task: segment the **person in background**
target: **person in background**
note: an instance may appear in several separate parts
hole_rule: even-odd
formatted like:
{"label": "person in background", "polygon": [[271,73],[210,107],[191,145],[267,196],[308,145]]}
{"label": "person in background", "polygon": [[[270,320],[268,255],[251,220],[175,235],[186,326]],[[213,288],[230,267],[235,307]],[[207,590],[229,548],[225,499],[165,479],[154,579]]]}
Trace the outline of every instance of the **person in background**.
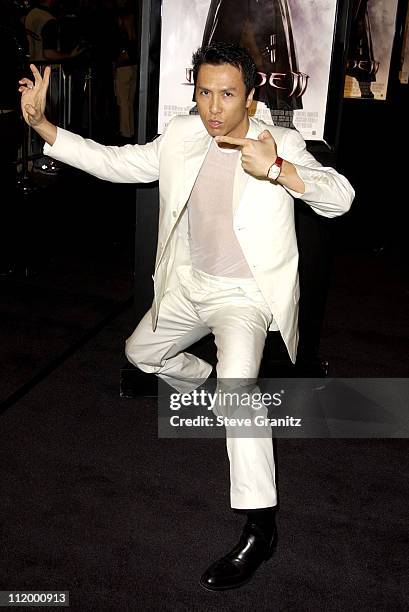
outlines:
{"label": "person in background", "polygon": [[[24,24],[29,45],[29,59],[39,65],[43,65],[47,62],[53,65],[48,101],[48,112],[55,122],[61,117],[63,105],[67,103],[61,95],[61,89],[59,81],[60,72],[62,63],[68,63],[78,57],[83,52],[79,46],[65,52],[61,48],[61,42],[57,6],[57,0],[40,0],[39,4],[30,10],[24,19]],[[60,165],[46,156],[41,156],[34,159],[33,170],[48,174],[54,174],[60,170]]]}
{"label": "person in background", "polygon": [[61,51],[60,46],[57,15],[55,10],[56,6],[56,0],[41,0],[41,2],[28,13],[24,22],[28,39],[30,60],[37,63],[45,61],[51,63],[55,63],[74,58],[82,52],[80,45],[69,51]]}
{"label": "person in background", "polygon": [[137,44],[136,37],[135,18],[131,8],[130,0],[117,0],[118,8],[119,53],[115,63],[115,92],[119,113],[119,133],[123,144],[128,142],[132,142],[135,133],[134,124],[134,105],[137,81]]}

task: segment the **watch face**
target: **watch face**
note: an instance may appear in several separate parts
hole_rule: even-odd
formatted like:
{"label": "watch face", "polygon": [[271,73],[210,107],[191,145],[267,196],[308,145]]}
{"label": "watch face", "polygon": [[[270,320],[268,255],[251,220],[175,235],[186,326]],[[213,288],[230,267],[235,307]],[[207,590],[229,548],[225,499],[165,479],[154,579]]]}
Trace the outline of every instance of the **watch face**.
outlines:
{"label": "watch face", "polygon": [[272,180],[273,180],[277,179],[280,173],[281,169],[281,167],[275,164],[273,164],[270,169],[268,173],[268,178]]}

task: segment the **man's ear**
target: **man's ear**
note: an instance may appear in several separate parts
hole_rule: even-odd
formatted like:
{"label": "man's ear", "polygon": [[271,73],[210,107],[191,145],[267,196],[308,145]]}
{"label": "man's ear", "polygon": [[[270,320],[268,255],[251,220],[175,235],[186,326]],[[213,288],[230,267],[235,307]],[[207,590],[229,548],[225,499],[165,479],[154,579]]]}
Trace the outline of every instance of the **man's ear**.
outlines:
{"label": "man's ear", "polygon": [[250,108],[251,104],[252,104],[255,91],[255,88],[253,88],[249,93],[247,97],[246,104],[246,108]]}

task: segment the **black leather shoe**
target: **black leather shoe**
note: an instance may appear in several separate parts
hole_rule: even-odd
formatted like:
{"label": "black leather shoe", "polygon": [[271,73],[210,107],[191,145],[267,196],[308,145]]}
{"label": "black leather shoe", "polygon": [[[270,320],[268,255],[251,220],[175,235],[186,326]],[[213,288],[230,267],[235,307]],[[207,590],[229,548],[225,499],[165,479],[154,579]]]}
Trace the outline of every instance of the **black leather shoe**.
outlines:
{"label": "black leather shoe", "polygon": [[206,589],[218,591],[237,588],[248,582],[262,562],[267,560],[271,557],[275,547],[277,538],[277,534],[275,526],[273,532],[270,537],[266,537],[259,527],[253,523],[248,522],[245,526],[238,544],[231,552],[211,565],[206,571],[200,579],[200,585]]}

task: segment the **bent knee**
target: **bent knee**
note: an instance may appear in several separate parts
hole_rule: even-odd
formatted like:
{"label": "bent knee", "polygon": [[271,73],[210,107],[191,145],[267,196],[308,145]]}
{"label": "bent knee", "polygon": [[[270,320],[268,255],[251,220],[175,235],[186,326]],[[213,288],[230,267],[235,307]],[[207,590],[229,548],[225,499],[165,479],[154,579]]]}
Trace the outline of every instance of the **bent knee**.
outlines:
{"label": "bent knee", "polygon": [[137,367],[139,367],[145,363],[147,358],[146,350],[143,349],[143,346],[136,341],[131,339],[126,340],[125,345],[125,353],[127,360]]}
{"label": "bent knee", "polygon": [[141,370],[148,373],[156,373],[161,366],[161,358],[153,349],[152,345],[145,345],[136,341],[132,337],[125,342],[125,354],[128,361]]}

